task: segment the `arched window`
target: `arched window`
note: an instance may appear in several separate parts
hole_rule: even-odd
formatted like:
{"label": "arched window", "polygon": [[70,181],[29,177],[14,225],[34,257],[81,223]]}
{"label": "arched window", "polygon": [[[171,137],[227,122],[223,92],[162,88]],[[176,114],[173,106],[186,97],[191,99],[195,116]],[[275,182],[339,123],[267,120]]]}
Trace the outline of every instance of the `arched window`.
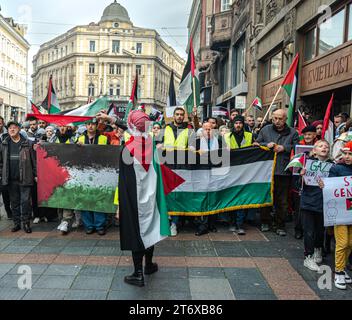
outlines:
{"label": "arched window", "polygon": [[111,84],[109,86],[109,95],[112,96],[114,95],[114,86],[115,85]]}
{"label": "arched window", "polygon": [[93,83],[90,83],[88,87],[88,96],[90,97],[94,97],[95,95],[95,87]]}
{"label": "arched window", "polygon": [[116,96],[118,96],[119,98],[121,90],[120,89],[120,85],[119,83],[116,87]]}

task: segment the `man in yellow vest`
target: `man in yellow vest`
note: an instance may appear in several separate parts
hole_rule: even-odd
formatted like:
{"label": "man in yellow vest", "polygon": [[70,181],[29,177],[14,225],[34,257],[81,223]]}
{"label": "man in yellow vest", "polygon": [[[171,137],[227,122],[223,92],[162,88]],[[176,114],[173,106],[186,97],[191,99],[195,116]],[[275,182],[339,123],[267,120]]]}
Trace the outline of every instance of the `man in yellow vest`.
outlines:
{"label": "man in yellow vest", "polygon": [[[87,235],[93,234],[95,229],[99,235],[104,236],[106,233],[105,229],[107,218],[105,213],[92,212],[88,211],[82,211],[81,216]],[[78,138],[77,144],[82,145],[107,145],[108,141],[107,137],[98,133],[97,128],[98,123],[97,119],[93,119],[86,124],[87,131],[83,135]]]}
{"label": "man in yellow vest", "polygon": [[[253,136],[251,132],[246,132],[244,128],[245,126],[245,119],[242,115],[237,115],[233,121],[233,127],[230,133],[225,134],[225,141],[229,149],[233,150],[252,146],[253,142]],[[234,212],[229,213],[230,215],[230,224],[232,224],[229,230],[238,234],[239,235],[245,235],[246,233],[243,228],[243,224],[245,219],[245,210],[239,210]]]}
{"label": "man in yellow vest", "polygon": [[[164,140],[163,145],[166,150],[186,150],[189,145],[190,136],[192,133],[190,129],[188,128],[188,124],[184,122],[185,118],[185,109],[179,107],[174,110],[173,123],[166,126],[164,136]],[[179,220],[179,216],[172,216],[171,221],[171,236],[177,236],[177,224]]]}

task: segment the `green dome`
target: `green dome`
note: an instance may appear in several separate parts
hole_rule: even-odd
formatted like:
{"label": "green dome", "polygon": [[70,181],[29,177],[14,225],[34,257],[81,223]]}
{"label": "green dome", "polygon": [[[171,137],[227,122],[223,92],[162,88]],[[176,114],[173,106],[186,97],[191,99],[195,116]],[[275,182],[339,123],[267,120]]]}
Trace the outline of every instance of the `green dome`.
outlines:
{"label": "green dome", "polygon": [[116,0],[111,4],[105,8],[103,15],[100,22],[113,21],[126,22],[131,23],[129,16],[129,15],[126,9],[118,3],[117,4]]}

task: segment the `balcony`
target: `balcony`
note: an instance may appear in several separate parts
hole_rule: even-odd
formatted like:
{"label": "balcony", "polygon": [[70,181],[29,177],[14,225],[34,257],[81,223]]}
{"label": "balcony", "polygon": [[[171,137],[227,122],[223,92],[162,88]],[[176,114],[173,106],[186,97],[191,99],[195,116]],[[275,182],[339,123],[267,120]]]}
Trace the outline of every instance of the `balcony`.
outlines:
{"label": "balcony", "polygon": [[212,30],[211,34],[210,43],[211,50],[218,51],[229,48],[231,43],[233,18],[233,13],[232,9],[227,11],[221,12],[213,15],[211,23],[212,25]]}

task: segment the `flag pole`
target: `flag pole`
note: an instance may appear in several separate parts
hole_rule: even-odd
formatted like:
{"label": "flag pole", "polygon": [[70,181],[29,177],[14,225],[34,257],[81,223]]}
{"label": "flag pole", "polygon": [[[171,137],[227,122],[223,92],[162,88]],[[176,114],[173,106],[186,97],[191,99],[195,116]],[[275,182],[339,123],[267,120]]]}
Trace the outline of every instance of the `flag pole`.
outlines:
{"label": "flag pole", "polygon": [[254,101],[255,101],[254,99],[250,106],[244,113],[245,116],[247,116],[249,112],[254,106]]}
{"label": "flag pole", "polygon": [[282,88],[281,85],[275,95],[274,99],[272,100],[271,105],[270,105],[266,114],[261,123],[260,128],[262,128],[264,123],[264,122],[268,116],[272,107],[273,107],[275,101]]}

